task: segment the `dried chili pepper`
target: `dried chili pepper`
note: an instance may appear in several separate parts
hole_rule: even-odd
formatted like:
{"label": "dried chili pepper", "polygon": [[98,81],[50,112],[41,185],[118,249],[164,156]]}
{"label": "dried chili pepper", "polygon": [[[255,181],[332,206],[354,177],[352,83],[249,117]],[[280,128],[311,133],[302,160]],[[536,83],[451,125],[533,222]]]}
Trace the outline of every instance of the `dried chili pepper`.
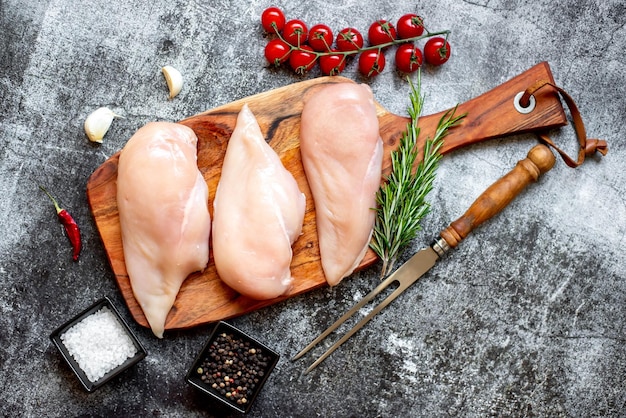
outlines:
{"label": "dried chili pepper", "polygon": [[78,225],[70,214],[64,209],[62,209],[52,195],[43,187],[39,186],[41,190],[45,192],[53,203],[56,210],[59,221],[64,226],[65,230],[73,249],[73,260],[77,262],[82,246],[80,232]]}

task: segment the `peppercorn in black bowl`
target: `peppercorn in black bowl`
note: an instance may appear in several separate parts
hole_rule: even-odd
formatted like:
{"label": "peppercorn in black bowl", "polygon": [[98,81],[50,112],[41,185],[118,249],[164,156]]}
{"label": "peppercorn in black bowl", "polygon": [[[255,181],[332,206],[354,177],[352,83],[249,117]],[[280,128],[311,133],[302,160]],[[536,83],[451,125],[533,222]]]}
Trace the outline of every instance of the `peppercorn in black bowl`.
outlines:
{"label": "peppercorn in black bowl", "polygon": [[223,404],[244,414],[248,412],[261,389],[279,359],[279,354],[227,323],[220,321],[216,326],[204,347],[197,357],[187,374],[186,381],[191,385]]}
{"label": "peppercorn in black bowl", "polygon": [[147,353],[109,299],[105,297],[92,305],[58,328],[49,336],[87,391],[92,392],[140,361],[145,358]]}

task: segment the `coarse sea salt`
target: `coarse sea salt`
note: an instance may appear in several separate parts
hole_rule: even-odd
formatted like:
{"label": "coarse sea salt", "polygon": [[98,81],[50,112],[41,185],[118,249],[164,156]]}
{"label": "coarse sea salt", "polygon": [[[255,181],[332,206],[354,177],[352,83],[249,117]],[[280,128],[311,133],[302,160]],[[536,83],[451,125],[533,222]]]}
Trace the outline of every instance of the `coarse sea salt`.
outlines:
{"label": "coarse sea salt", "polygon": [[91,382],[95,382],[102,378],[105,374],[119,366],[138,352],[136,347],[124,328],[110,308],[104,307],[83,319],[63,333],[60,337],[67,350],[75,360]]}

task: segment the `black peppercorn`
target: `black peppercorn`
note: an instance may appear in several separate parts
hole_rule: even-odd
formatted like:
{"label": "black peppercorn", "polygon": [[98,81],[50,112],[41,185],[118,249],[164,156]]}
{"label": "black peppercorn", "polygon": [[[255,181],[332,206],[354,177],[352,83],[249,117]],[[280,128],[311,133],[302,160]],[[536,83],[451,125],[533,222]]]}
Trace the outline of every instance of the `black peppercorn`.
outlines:
{"label": "black peppercorn", "polygon": [[229,401],[239,404],[246,404],[253,393],[256,386],[267,371],[270,359],[262,349],[251,344],[230,333],[222,333],[209,345],[206,357],[196,371],[201,377],[202,382],[224,397]]}

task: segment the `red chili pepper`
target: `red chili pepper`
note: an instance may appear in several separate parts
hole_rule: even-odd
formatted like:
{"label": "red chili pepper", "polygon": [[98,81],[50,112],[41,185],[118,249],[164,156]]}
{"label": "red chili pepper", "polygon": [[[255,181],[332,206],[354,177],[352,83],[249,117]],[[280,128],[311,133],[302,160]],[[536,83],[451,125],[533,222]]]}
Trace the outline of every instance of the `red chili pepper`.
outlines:
{"label": "red chili pepper", "polygon": [[53,203],[55,207],[59,221],[64,226],[66,233],[73,248],[73,260],[77,261],[82,247],[79,227],[71,215],[64,209],[62,209],[52,195],[43,187],[39,186],[41,190],[45,192]]}

